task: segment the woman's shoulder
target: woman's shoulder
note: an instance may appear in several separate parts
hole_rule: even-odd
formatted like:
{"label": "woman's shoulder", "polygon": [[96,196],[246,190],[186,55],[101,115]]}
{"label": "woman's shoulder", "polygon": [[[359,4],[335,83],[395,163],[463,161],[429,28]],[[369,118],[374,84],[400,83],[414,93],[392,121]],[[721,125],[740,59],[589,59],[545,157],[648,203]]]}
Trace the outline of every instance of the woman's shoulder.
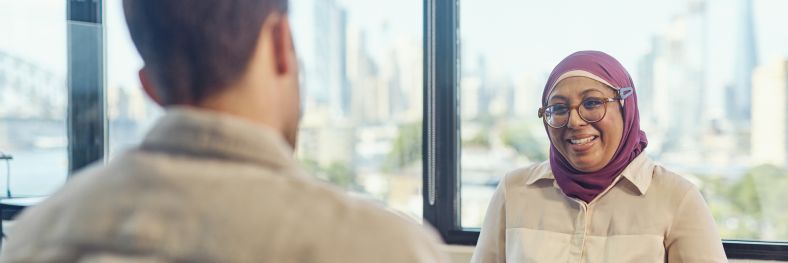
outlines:
{"label": "woman's shoulder", "polygon": [[502,180],[505,186],[509,187],[511,186],[518,185],[523,186],[542,179],[553,179],[552,171],[551,170],[549,161],[543,161],[541,162],[535,163],[515,169],[507,173]]}
{"label": "woman's shoulder", "polygon": [[672,170],[667,168],[660,164],[655,164],[653,171],[652,186],[669,188],[673,189],[686,191],[689,188],[695,187],[695,184],[691,181],[687,175],[680,174]]}
{"label": "woman's shoulder", "polygon": [[665,199],[671,203],[680,203],[687,194],[693,192],[700,192],[698,186],[692,181],[695,181],[693,177],[675,172],[667,168],[660,164],[655,164],[654,167],[652,180],[650,188],[648,191],[652,196],[660,196],[661,199]]}

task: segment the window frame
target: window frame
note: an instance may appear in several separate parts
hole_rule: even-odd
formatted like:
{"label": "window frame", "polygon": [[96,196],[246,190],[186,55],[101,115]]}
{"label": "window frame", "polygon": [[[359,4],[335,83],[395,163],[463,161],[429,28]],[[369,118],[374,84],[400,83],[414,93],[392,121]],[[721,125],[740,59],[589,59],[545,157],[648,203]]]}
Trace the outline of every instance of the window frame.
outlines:
{"label": "window frame", "polygon": [[[423,218],[438,231],[445,243],[453,245],[475,245],[479,236],[479,228],[462,228],[459,215],[461,182],[460,177],[460,117],[459,106],[460,49],[459,18],[460,0],[424,0],[424,31],[423,35],[424,65],[424,86],[423,147]],[[780,260],[788,262],[788,242],[777,242],[746,240],[721,240],[728,259]],[[444,65],[455,65],[448,68]]]}
{"label": "window frame", "polygon": [[67,0],[67,87],[68,91],[67,116],[67,132],[68,140],[69,178],[77,171],[96,161],[103,159],[107,150],[106,106],[105,93],[106,86],[105,79],[105,43],[103,17],[103,0]]}

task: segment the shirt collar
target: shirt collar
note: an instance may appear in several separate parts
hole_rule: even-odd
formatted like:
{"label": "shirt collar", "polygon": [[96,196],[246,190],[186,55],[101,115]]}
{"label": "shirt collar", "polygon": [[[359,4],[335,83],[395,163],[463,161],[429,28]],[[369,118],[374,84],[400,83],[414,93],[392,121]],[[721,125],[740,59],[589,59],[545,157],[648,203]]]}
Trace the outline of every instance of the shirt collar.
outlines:
{"label": "shirt collar", "polygon": [[526,182],[527,185],[531,185],[538,181],[543,180],[555,180],[555,179],[550,167],[549,160],[543,162],[537,166],[535,170],[534,169],[530,176]]}
{"label": "shirt collar", "polygon": [[630,163],[624,170],[621,176],[626,179],[630,182],[637,188],[640,193],[640,195],[644,195],[648,189],[652,181],[654,167],[655,167],[654,163],[647,157],[645,153],[642,153],[633,160]]}
{"label": "shirt collar", "polygon": [[174,106],[167,108],[164,116],[160,118],[146,136],[141,145],[141,149],[177,154],[185,154],[212,158],[255,163],[276,167],[294,164],[292,147],[284,140],[283,136],[271,128],[258,124],[227,114],[190,107]]}
{"label": "shirt collar", "polygon": [[[650,186],[655,164],[649,158],[645,156],[645,153],[642,153],[633,160],[630,163],[624,170],[620,176],[627,180],[635,186],[639,192],[640,195],[644,195]],[[560,189],[550,168],[549,161],[545,161],[536,168],[526,182],[527,185],[531,185],[540,180],[553,180],[553,186]]]}

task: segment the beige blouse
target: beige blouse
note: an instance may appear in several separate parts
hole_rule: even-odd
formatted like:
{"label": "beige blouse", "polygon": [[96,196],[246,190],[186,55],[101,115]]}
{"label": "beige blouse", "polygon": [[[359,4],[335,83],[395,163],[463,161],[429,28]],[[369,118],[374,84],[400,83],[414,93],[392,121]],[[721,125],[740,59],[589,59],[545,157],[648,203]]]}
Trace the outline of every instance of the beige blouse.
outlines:
{"label": "beige blouse", "polygon": [[499,185],[489,206],[474,255],[471,262],[727,262],[718,231],[709,210],[697,188],[684,178],[656,164],[643,155],[639,155],[622,173],[611,186],[589,203],[565,196],[558,186],[547,162],[516,170],[506,175]]}

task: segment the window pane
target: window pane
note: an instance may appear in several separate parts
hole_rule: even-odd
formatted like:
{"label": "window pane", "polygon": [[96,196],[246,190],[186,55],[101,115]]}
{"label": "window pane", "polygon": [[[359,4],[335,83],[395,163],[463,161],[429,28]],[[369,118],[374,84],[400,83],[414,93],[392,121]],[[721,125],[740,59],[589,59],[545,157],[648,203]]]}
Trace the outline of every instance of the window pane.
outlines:
{"label": "window pane", "polygon": [[309,173],[346,189],[380,201],[388,206],[420,219],[422,214],[421,183],[422,57],[421,49],[422,19],[422,0],[391,1],[335,0],[303,0],[291,2],[291,15],[296,45],[301,67],[304,114],[301,123],[297,153],[298,157]]}
{"label": "window pane", "polygon": [[[303,115],[299,137],[297,156],[309,173],[365,197],[370,197],[416,218],[421,218],[421,121],[422,115],[421,0],[374,2],[355,0],[304,0],[291,2],[291,21],[301,66]],[[137,78],[137,70],[143,65],[126,30],[120,1],[106,1],[108,80],[108,112],[111,156],[122,149],[139,142],[161,112],[143,93]]]}
{"label": "window pane", "polygon": [[6,197],[8,188],[13,197],[46,195],[54,191],[64,183],[68,172],[68,161],[66,121],[67,106],[66,67],[66,1],[38,0],[24,1],[0,0],[0,155],[13,155],[13,160],[0,160],[0,186],[3,192],[0,196]]}
{"label": "window pane", "polygon": [[462,0],[461,13],[462,65],[461,88],[462,143],[462,227],[480,227],[487,204],[496,184],[507,170],[547,160],[549,142],[541,120],[536,117],[543,87],[552,68],[564,57],[575,51],[592,49],[607,52],[620,60],[632,75],[639,97],[642,129],[648,134],[649,143],[646,152],[649,156],[698,185],[709,204],[724,239],[788,240],[788,211],[783,203],[788,197],[784,190],[788,185],[788,42],[787,18],[783,11],[788,9],[788,2],[776,0],[734,0],[730,1],[672,0],[651,3],[614,0],[588,2],[578,1],[535,2],[503,0],[486,1]]}
{"label": "window pane", "polygon": [[107,78],[107,109],[109,144],[109,157],[115,156],[123,150],[139,143],[158,117],[162,115],[162,109],[146,96],[138,79],[138,70],[142,67],[143,63],[131,39],[126,25],[122,7],[122,1],[110,0],[105,2],[105,9],[107,66],[106,70]]}

